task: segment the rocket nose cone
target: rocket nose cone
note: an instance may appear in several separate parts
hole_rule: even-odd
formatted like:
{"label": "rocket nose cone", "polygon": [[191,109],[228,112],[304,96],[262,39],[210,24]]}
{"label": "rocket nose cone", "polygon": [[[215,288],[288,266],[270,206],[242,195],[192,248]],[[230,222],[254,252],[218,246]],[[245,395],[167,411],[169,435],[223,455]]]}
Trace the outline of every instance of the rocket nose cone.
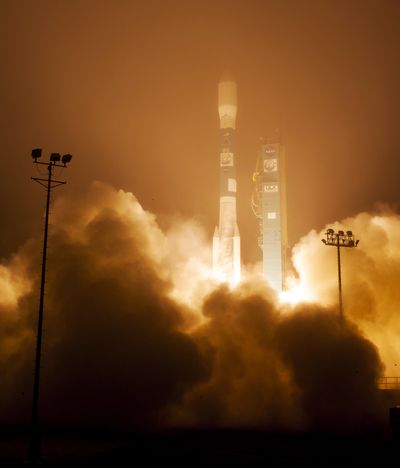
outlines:
{"label": "rocket nose cone", "polygon": [[220,83],[227,82],[235,82],[235,78],[233,74],[228,70],[224,70],[220,78]]}
{"label": "rocket nose cone", "polygon": [[232,79],[224,79],[219,82],[218,87],[218,96],[219,106],[225,106],[227,105],[232,106],[236,106],[237,90],[237,86],[236,82]]}
{"label": "rocket nose cone", "polygon": [[237,86],[232,74],[228,72],[224,72],[218,85],[218,108],[220,120],[220,128],[235,128],[235,124],[237,108]]}

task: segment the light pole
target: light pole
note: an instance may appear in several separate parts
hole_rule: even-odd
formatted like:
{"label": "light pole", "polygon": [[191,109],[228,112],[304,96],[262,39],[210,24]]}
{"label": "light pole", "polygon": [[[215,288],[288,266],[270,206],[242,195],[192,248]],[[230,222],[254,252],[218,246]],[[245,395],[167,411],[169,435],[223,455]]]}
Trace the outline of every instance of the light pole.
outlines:
{"label": "light pole", "polygon": [[66,181],[53,180],[53,172],[55,168],[66,168],[72,157],[70,154],[66,154],[61,157],[59,153],[52,153],[48,162],[38,161],[41,157],[42,153],[42,149],[36,149],[32,150],[33,164],[47,166],[47,178],[31,177],[31,179],[43,186],[46,190],[46,201],[44,230],[41,275],[38,320],[35,361],[33,390],[31,430],[28,461],[30,465],[35,465],[38,460],[40,453],[40,435],[38,415],[40,372],[43,320],[45,283],[48,229],[50,198],[51,190],[55,187],[66,184]]}
{"label": "light pole", "polygon": [[340,230],[336,232],[331,228],[326,231],[326,239],[322,239],[323,243],[328,246],[335,246],[337,249],[338,273],[338,279],[339,301],[339,312],[340,322],[343,323],[344,316],[343,311],[342,289],[341,272],[341,261],[340,250],[342,247],[353,248],[358,246],[359,240],[355,240],[352,231],[345,231]]}

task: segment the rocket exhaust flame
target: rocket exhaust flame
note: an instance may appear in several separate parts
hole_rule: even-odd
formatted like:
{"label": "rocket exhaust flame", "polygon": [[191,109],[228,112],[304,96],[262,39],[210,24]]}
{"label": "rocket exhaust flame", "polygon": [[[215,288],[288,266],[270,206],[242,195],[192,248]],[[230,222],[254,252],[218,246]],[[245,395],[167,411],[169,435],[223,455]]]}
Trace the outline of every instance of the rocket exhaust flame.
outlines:
{"label": "rocket exhaust flame", "polygon": [[308,291],[306,287],[301,283],[300,279],[293,276],[288,276],[286,279],[286,289],[279,293],[279,299],[282,304],[289,304],[294,306],[300,303],[307,303],[316,302],[312,294],[312,291]]}

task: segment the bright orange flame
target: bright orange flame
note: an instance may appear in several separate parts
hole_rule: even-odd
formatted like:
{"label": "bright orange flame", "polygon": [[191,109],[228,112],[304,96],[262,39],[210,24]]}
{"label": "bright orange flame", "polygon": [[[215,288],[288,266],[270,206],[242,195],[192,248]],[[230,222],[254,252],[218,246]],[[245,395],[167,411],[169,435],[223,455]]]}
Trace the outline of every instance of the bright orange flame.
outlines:
{"label": "bright orange flame", "polygon": [[287,289],[283,291],[279,294],[279,299],[280,303],[285,304],[289,304],[293,306],[297,304],[307,302],[311,302],[315,299],[311,291],[297,278],[292,276],[287,278]]}

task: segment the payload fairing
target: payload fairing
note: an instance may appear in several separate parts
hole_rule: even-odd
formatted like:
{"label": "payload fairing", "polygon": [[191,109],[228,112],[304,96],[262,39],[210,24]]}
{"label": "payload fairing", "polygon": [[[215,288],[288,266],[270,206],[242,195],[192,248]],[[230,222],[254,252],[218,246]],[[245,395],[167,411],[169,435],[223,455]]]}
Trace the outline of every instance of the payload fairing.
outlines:
{"label": "payload fairing", "polygon": [[236,179],[234,147],[237,107],[237,84],[231,76],[224,75],[219,82],[218,91],[218,107],[220,122],[220,131],[221,141],[219,165],[220,169],[220,189],[219,224],[215,229],[213,240],[213,274],[223,280],[235,284],[240,280],[240,237],[237,224],[236,203],[237,184]]}

